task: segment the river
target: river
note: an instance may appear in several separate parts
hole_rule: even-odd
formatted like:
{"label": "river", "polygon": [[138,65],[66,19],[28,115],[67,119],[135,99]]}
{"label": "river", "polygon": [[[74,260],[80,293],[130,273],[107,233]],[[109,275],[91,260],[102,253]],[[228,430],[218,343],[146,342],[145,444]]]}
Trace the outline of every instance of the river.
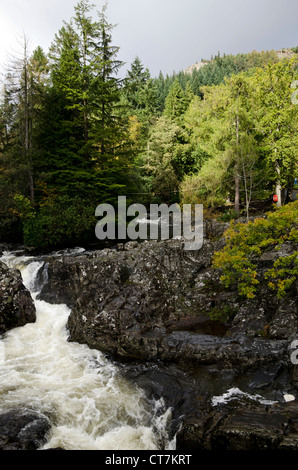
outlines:
{"label": "river", "polygon": [[146,398],[144,392],[133,385],[121,375],[116,365],[112,363],[99,351],[90,349],[86,346],[68,341],[67,320],[71,310],[64,304],[53,305],[36,298],[42,286],[36,286],[36,276],[43,264],[42,260],[32,257],[18,256],[14,253],[5,252],[0,260],[9,266],[20,270],[24,284],[30,291],[36,307],[36,322],[7,332],[0,341],[0,348],[2,352],[0,364],[0,413],[13,409],[33,410],[51,419],[52,427],[46,444],[40,449],[59,448],[69,450],[175,450],[175,439],[170,440],[168,434],[171,418],[171,409],[166,409],[162,400],[151,401]]}

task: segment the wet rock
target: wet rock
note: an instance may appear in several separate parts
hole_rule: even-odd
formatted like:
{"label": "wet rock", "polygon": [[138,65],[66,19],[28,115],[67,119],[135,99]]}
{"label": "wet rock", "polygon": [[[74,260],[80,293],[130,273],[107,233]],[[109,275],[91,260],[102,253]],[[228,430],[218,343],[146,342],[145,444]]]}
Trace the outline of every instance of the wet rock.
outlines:
{"label": "wet rock", "polygon": [[[267,362],[272,363],[277,355],[271,352],[277,348],[281,360],[287,360],[286,342],[297,329],[297,303],[294,298],[278,301],[268,287],[261,287],[259,295],[253,301],[242,301],[235,290],[225,291],[220,284],[220,273],[212,268],[211,263],[214,251],[218,249],[221,241],[213,242],[206,239],[201,250],[187,252],[182,241],[172,240],[160,242],[129,243],[121,250],[106,249],[101,251],[87,252],[77,257],[47,258],[46,282],[38,298],[53,303],[65,303],[72,309],[68,323],[70,340],[85,344],[117,357],[144,360],[158,360],[180,362],[194,361],[202,364],[222,362],[223,367],[256,367]],[[217,315],[224,317],[221,321],[210,320]],[[249,337],[260,339],[250,343]],[[244,337],[239,343],[239,336]],[[264,269],[260,268],[262,277]]]}
{"label": "wet rock", "polygon": [[[73,309],[68,324],[71,340],[82,342],[109,353],[135,357],[144,356],[143,351],[148,345],[147,358],[159,355],[150,349],[158,349],[165,323],[171,324],[171,332],[176,328],[181,329],[180,321],[187,317],[187,323],[194,325],[195,317],[204,316],[200,290],[195,289],[197,273],[207,268],[210,264],[214,246],[208,243],[198,252],[185,251],[180,241],[170,241],[162,243],[150,243],[134,244],[124,251],[106,250],[85,254],[75,259],[71,257],[59,259],[49,259],[47,265],[48,280],[38,297],[52,303],[65,303]],[[208,309],[212,300],[206,303]],[[210,293],[212,299],[214,294]]]}
{"label": "wet rock", "polygon": [[287,338],[289,339],[296,336],[298,331],[298,308],[297,299],[288,299],[284,301],[281,301],[277,307],[276,312],[272,318],[270,324],[268,331],[271,338]]}
{"label": "wet rock", "polygon": [[0,450],[37,450],[40,446],[46,442],[46,436],[51,427],[50,421],[45,416],[32,411],[11,410],[0,415]]}
{"label": "wet rock", "polygon": [[0,262],[0,335],[16,327],[24,326],[27,323],[33,323],[36,319],[36,310],[31,295],[22,282],[21,273],[17,270],[8,268],[3,262]]}
{"label": "wet rock", "polygon": [[196,414],[187,418],[184,423],[183,427],[177,436],[177,450],[187,449],[222,451],[231,450],[298,450],[298,402],[284,403],[275,403],[267,405],[247,399],[235,400],[227,404],[216,407],[206,406],[198,410]]}
{"label": "wet rock", "polygon": [[[220,273],[211,267],[213,252],[222,247],[225,241],[215,234],[214,240],[206,239],[201,250],[191,252],[185,251],[183,241],[176,240],[157,242],[132,243],[98,251],[88,252],[76,257],[46,258],[45,284],[38,298],[54,303],[66,303],[72,310],[68,320],[69,339],[102,351],[121,363],[137,362],[136,368],[125,366],[124,374],[145,390],[149,397],[162,398],[173,410],[174,431],[182,424],[178,437],[178,449],[256,449],[265,448],[298,449],[296,431],[297,403],[284,403],[283,393],[297,395],[298,377],[297,367],[291,363],[289,344],[298,331],[297,293],[294,288],[289,298],[279,300],[263,282],[265,274],[276,258],[292,252],[293,247],[288,244],[260,259],[258,269],[260,288],[255,299],[248,301],[239,298],[236,290],[225,291],[220,285]],[[241,399],[216,408],[210,404],[213,395],[220,393],[236,383],[243,385],[247,393],[259,392],[278,403],[269,406],[249,399]],[[219,321],[211,320],[223,314],[227,316]]]}

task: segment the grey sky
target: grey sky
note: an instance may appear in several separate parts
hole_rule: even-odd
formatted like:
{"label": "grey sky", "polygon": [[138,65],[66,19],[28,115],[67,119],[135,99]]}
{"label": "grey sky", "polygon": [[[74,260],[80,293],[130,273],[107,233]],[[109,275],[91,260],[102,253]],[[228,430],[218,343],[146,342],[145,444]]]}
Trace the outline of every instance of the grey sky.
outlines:
{"label": "grey sky", "polygon": [[[298,0],[108,0],[107,18],[113,24],[117,24],[113,32],[113,44],[120,47],[118,58],[128,64],[123,68],[122,75],[138,54],[144,66],[149,68],[152,76],[157,76],[160,70],[165,74],[179,71],[203,58],[207,59],[218,52],[225,53],[233,53],[277,49],[298,46]],[[23,33],[30,39],[32,48],[41,45],[46,52],[56,33],[60,28],[64,20],[68,21],[73,14],[77,0],[0,0],[0,64],[5,62],[6,53],[16,48],[16,38],[21,37]],[[102,7],[104,0],[92,0],[99,11]]]}

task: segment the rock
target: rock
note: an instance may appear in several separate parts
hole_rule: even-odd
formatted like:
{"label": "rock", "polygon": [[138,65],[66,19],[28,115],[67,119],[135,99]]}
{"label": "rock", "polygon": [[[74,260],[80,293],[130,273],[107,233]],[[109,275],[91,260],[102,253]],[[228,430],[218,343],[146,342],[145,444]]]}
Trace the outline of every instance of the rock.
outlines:
{"label": "rock", "polygon": [[208,406],[198,410],[195,416],[189,416],[177,436],[177,450],[210,450],[215,451],[238,450],[298,450],[298,402],[267,405],[246,400],[236,401],[216,408]]}
{"label": "rock", "polygon": [[[171,439],[180,429],[179,438],[182,450],[190,436],[186,438],[186,434],[193,434],[193,448],[200,447],[199,442],[201,438],[193,430],[197,428],[198,420],[203,414],[205,425],[210,421],[215,411],[222,408],[210,406],[213,396],[221,396],[228,390],[234,388],[236,383],[243,391],[243,396],[260,396],[269,402],[285,402],[285,395],[281,391],[287,389],[289,382],[289,375],[287,369],[280,364],[266,365],[255,370],[247,370],[244,374],[236,368],[221,369],[220,363],[213,365],[199,365],[192,363],[188,363],[183,366],[171,363],[155,362],[128,362],[117,363],[118,368],[123,375],[145,391],[147,398],[164,402],[165,409],[172,408],[172,418],[170,434]],[[240,399],[234,400],[234,407],[246,407],[248,402],[253,406],[255,401],[244,399],[240,394]],[[203,449],[207,445],[205,436],[201,443]],[[231,407],[231,402],[227,406]]]}
{"label": "rock", "polygon": [[22,282],[21,273],[17,270],[8,268],[3,262],[0,262],[0,335],[13,328],[23,326],[27,323],[32,323],[36,321],[36,311],[30,292],[25,287]]}
{"label": "rock", "polygon": [[47,417],[34,411],[26,410],[11,410],[0,415],[0,450],[37,450],[40,446],[46,442],[46,436],[51,428],[51,424]]}
{"label": "rock", "polygon": [[[70,340],[87,344],[91,347],[116,356],[138,358],[143,360],[186,358],[188,353],[194,358],[193,350],[186,347],[189,339],[182,330],[220,335],[225,333],[226,327],[205,317],[209,310],[220,306],[221,302],[227,302],[226,292],[218,292],[218,283],[214,279],[215,273],[208,270],[216,243],[206,242],[200,251],[192,252],[184,251],[181,241],[172,241],[132,244],[125,251],[107,250],[88,253],[76,258],[47,259],[47,281],[37,298],[53,303],[66,303],[72,310],[68,323]],[[212,281],[217,283],[217,292],[214,292]],[[177,331],[181,332],[178,342],[175,337]],[[218,349],[218,341],[214,342],[214,351]],[[206,350],[205,346],[197,344],[197,348]],[[209,288],[204,289],[206,282],[210,284]],[[234,297],[234,293],[229,293],[228,297]]]}
{"label": "rock", "polygon": [[282,338],[287,339],[296,338],[298,331],[298,310],[297,299],[289,299],[285,300],[282,300],[277,307],[276,312],[272,318],[270,322],[268,333],[271,338]]}
{"label": "rock", "polygon": [[[192,361],[202,364],[221,363],[223,367],[257,367],[266,362],[270,365],[276,358],[274,351],[278,351],[281,360],[288,361],[287,340],[296,330],[298,314],[295,300],[277,301],[268,287],[262,287],[256,299],[249,301],[239,299],[236,290],[225,291],[220,284],[220,273],[210,267],[213,254],[223,241],[213,242],[205,240],[202,249],[194,252],[184,250],[183,241],[169,240],[160,242],[128,243],[120,250],[105,249],[101,251],[87,252],[77,257],[47,258],[47,271],[44,286],[38,298],[53,303],[65,303],[72,309],[68,323],[70,339],[122,359],[128,358],[148,361],[155,360],[182,362]],[[215,321],[209,317],[227,313],[227,320]],[[250,341],[249,337],[258,339]]]}
{"label": "rock", "polygon": [[[246,450],[263,448],[298,449],[296,424],[298,409],[295,399],[287,402],[285,396],[297,397],[298,381],[298,367],[290,362],[290,341],[296,337],[298,324],[297,289],[284,299],[278,299],[264,281],[264,275],[277,257],[292,253],[294,247],[287,243],[277,251],[269,252],[259,260],[258,271],[261,286],[254,300],[240,299],[235,289],[223,290],[220,281],[220,272],[213,269],[211,264],[213,253],[224,245],[221,228],[217,226],[214,240],[206,239],[200,251],[186,251],[182,240],[122,244],[114,248],[82,253],[78,256],[47,257],[44,270],[41,274],[44,284],[38,298],[53,303],[65,303],[72,309],[68,322],[69,340],[86,344],[107,354],[109,358],[123,364],[122,372],[144,390],[149,398],[162,399],[173,411],[173,435],[180,429],[177,438],[178,449]],[[266,405],[246,396],[215,407],[210,404],[213,397],[236,385],[241,385],[247,394],[259,393],[277,403]]]}

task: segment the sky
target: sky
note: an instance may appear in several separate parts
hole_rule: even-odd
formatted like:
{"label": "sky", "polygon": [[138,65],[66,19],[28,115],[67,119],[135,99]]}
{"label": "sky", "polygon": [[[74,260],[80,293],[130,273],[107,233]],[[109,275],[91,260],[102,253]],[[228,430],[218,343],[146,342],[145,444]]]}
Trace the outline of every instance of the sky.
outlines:
{"label": "sky", "polygon": [[[254,50],[260,51],[298,46],[298,0],[108,0],[106,14],[108,21],[114,25],[112,37],[113,45],[120,47],[118,59],[126,63],[121,72],[124,77],[135,57],[139,57],[144,67],[149,69],[152,77],[157,77],[160,71],[165,75],[180,71],[202,59],[209,59],[219,52],[229,54],[245,53]],[[9,54],[15,55],[22,50],[20,44],[24,35],[28,38],[31,50],[40,45],[46,53],[56,34],[63,25],[63,20],[68,22],[73,15],[78,0],[0,0],[0,68],[3,72]],[[96,6],[94,11],[102,9],[105,0],[91,0]]]}

